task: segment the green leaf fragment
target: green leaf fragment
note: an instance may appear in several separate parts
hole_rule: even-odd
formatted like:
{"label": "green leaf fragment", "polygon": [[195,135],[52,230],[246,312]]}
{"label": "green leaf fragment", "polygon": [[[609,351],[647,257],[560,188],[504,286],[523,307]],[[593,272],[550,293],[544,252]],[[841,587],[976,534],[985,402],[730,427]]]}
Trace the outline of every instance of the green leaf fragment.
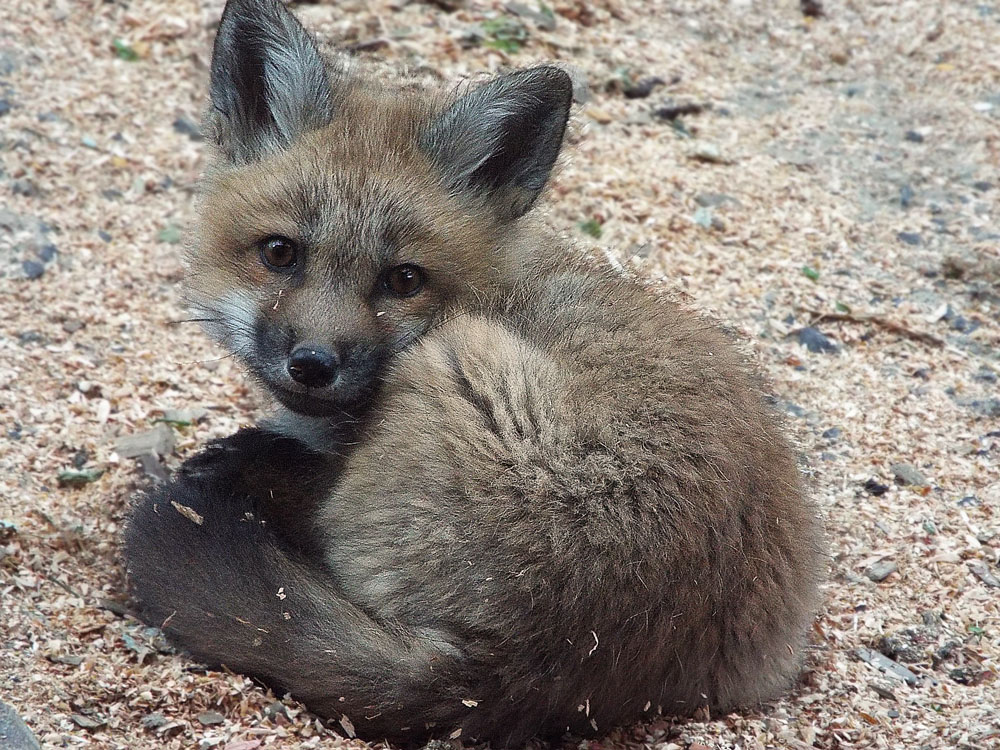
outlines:
{"label": "green leaf fragment", "polygon": [[113,39],[112,45],[116,55],[122,60],[130,62],[134,62],[139,59],[139,55],[128,43],[121,39]]}
{"label": "green leaf fragment", "polygon": [[159,423],[163,423],[175,428],[184,428],[192,426],[192,422],[190,421],[179,419],[174,419],[159,417],[161,418],[154,418],[152,421],[153,424]]}
{"label": "green leaf fragment", "polygon": [[579,223],[579,228],[585,233],[596,239],[601,237],[603,232],[602,225],[597,219],[592,218]]}
{"label": "green leaf fragment", "polygon": [[809,266],[803,266],[801,270],[803,274],[811,280],[815,282],[819,280],[820,274],[817,270]]}
{"label": "green leaf fragment", "polygon": [[486,39],[485,46],[501,50],[508,53],[517,53],[528,38],[527,28],[517,20],[504,17],[493,18],[482,21],[481,28]]}
{"label": "green leaf fragment", "polygon": [[103,469],[94,468],[83,470],[62,470],[57,476],[57,480],[60,486],[65,487],[80,487],[93,482],[100,478],[105,473]]}
{"label": "green leaf fragment", "polygon": [[835,309],[839,312],[847,314],[851,314],[851,308],[847,305],[839,301],[835,303]]}
{"label": "green leaf fragment", "polygon": [[182,234],[180,229],[176,225],[170,224],[165,227],[158,233],[157,237],[158,241],[170,244],[176,244],[180,242],[182,238]]}
{"label": "green leaf fragment", "polygon": [[680,118],[675,118],[669,121],[669,125],[674,131],[677,136],[683,139],[688,139],[693,138],[693,134],[686,126]]}

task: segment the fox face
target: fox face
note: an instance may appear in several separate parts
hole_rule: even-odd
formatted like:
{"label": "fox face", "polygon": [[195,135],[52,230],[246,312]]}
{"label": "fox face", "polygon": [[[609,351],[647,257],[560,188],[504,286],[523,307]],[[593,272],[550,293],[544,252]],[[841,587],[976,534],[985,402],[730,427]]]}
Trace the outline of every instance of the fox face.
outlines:
{"label": "fox face", "polygon": [[573,89],[565,72],[549,66],[503,76],[449,103],[398,90],[386,95],[323,60],[314,41],[279,4],[261,3],[252,12],[230,3],[220,26],[213,59],[209,127],[219,151],[204,181],[198,243],[188,262],[187,300],[210,334],[231,350],[278,401],[295,412],[312,415],[349,414],[372,397],[387,362],[449,316],[473,309],[495,289],[510,259],[503,256],[517,230],[517,220],[531,208],[545,184],[560,147]]}

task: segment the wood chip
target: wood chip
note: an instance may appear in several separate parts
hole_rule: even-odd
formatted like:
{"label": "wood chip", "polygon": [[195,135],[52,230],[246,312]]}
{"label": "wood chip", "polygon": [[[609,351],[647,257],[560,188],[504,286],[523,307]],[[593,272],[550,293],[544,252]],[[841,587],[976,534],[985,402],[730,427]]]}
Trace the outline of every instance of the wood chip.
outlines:
{"label": "wood chip", "polygon": [[198,525],[202,525],[204,521],[204,517],[188,506],[183,505],[171,500],[171,505],[184,517]]}

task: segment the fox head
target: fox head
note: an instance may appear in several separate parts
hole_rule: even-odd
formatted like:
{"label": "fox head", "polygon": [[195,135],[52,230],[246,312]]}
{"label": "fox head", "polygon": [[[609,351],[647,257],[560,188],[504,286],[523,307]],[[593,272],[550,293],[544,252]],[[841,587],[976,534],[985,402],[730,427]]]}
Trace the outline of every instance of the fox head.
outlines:
{"label": "fox head", "polygon": [[218,31],[211,69],[211,103],[206,124],[219,148],[204,181],[199,237],[188,264],[188,300],[211,334],[236,354],[279,401],[299,414],[328,415],[349,411],[371,397],[387,359],[411,345],[454,310],[475,304],[515,260],[505,256],[520,219],[535,204],[560,150],[573,90],[567,74],[555,67],[540,67],[502,76],[456,98],[444,100],[401,89],[390,94],[325,62],[314,40],[279,0],[228,0]]}

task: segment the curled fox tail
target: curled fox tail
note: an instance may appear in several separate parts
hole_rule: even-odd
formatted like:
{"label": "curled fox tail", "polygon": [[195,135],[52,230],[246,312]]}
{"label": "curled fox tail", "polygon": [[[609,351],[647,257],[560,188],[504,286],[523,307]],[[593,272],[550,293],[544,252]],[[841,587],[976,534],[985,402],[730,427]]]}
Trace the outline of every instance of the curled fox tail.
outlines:
{"label": "curled fox tail", "polygon": [[287,691],[324,717],[339,720],[368,737],[388,737],[405,742],[460,724],[462,680],[455,649],[429,633],[414,632],[392,622],[377,622],[344,598],[319,556],[306,499],[322,496],[321,488],[333,482],[335,471],[328,458],[294,440],[252,428],[210,445],[207,450],[185,463],[174,481],[143,496],[135,506],[124,536],[130,591],[142,620],[160,626],[173,642],[204,663],[250,673],[278,690]]}

